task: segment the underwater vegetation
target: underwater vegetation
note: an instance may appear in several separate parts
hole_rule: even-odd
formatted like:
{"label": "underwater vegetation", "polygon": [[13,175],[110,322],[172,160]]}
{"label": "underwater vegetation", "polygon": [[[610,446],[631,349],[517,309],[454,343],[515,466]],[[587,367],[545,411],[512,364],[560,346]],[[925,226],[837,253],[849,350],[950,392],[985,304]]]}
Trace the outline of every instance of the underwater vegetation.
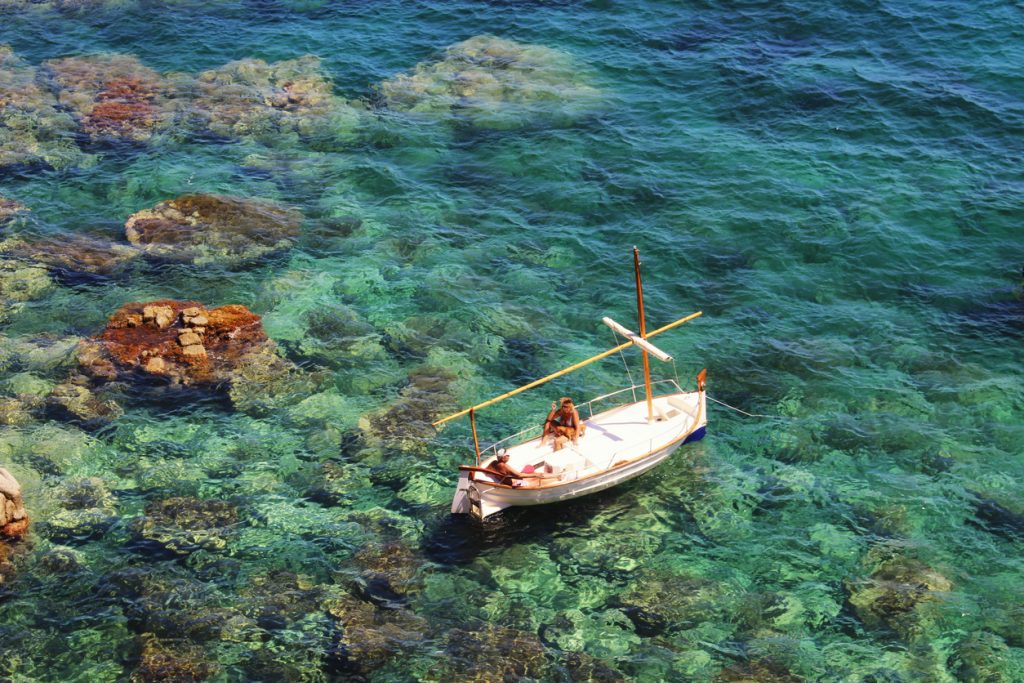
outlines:
{"label": "underwater vegetation", "polygon": [[[1024,319],[1019,220],[1020,42],[1009,4],[877,6],[853,3],[717,7],[667,3],[329,3],[318,0],[0,0],[0,679],[18,681],[824,681],[1024,682],[1024,468],[1024,385],[1019,348]],[[656,372],[683,381],[707,366],[711,395],[754,416],[712,404],[708,436],[640,480],[566,505],[510,511],[479,525],[448,515],[456,465],[473,459],[466,423],[435,431],[432,421],[608,348],[602,315],[628,322],[635,315],[628,247],[642,251],[650,323],[698,309],[706,315],[666,342],[677,363]],[[617,358],[478,414],[481,443],[539,424],[551,400],[569,394],[579,401],[630,385],[639,359],[624,353],[628,376]]]}
{"label": "underwater vegetation", "polygon": [[483,128],[513,128],[527,125],[539,115],[554,121],[570,122],[598,105],[599,94],[567,53],[544,46],[523,44],[493,36],[477,36],[446,48],[437,60],[419,64],[411,74],[399,74],[380,83],[376,89],[388,107],[398,111],[449,117]]}
{"label": "underwater vegetation", "polygon": [[301,213],[267,201],[214,195],[188,195],[161,202],[152,208],[131,214],[125,225],[127,240],[150,256],[201,263],[205,261],[248,261],[287,248],[299,233],[301,222]]}
{"label": "underwater vegetation", "polygon": [[97,157],[80,148],[105,143],[163,144],[197,137],[223,140],[250,140],[274,147],[289,146],[301,142],[315,149],[338,149],[353,143],[365,107],[337,97],[317,58],[310,56],[270,64],[258,59],[238,60],[194,75],[180,72],[161,74],[143,64],[135,55],[116,53],[92,54],[49,60],[36,68],[26,64],[8,45],[0,45],[0,84],[4,85],[0,108],[0,168],[43,166],[59,169],[92,164]]}
{"label": "underwater vegetation", "polygon": [[169,81],[153,70],[145,66],[134,55],[114,54],[97,54],[50,60],[43,64],[40,75],[55,86],[59,105],[73,112],[82,131],[93,141],[107,138],[120,139],[135,142],[146,142],[156,133],[173,123],[175,87]]}
{"label": "underwater vegetation", "polygon": [[43,165],[58,169],[86,165],[95,161],[92,156],[81,151],[75,143],[76,123],[70,114],[58,108],[58,98],[43,84],[40,69],[27,64],[6,45],[0,45],[0,134],[0,168],[11,167],[27,168]]}
{"label": "underwater vegetation", "polygon": [[[360,130],[370,127],[371,104],[338,97],[318,58],[310,55],[269,63],[260,59],[241,59],[198,73],[158,73],[131,54],[101,53],[48,60],[36,68],[26,63],[7,45],[0,45],[0,79],[4,92],[0,104],[0,168],[42,166],[61,169],[92,164],[96,158],[77,143],[80,135],[92,142],[166,143],[189,138],[249,141],[280,149],[300,146],[319,151],[341,151],[359,142]],[[512,128],[538,123],[567,125],[596,108],[600,95],[566,53],[540,45],[527,45],[491,36],[478,36],[447,48],[442,59],[419,65],[411,75],[400,74],[379,84],[375,90],[382,104],[393,111],[428,114],[484,128]]]}
{"label": "underwater vegetation", "polygon": [[211,134],[227,137],[250,138],[274,146],[283,146],[298,140],[307,141],[313,149],[330,149],[352,141],[355,129],[360,125],[360,108],[334,95],[332,85],[325,75],[317,58],[306,56],[298,59],[269,63],[256,59],[240,60],[199,74],[196,80],[193,114]]}

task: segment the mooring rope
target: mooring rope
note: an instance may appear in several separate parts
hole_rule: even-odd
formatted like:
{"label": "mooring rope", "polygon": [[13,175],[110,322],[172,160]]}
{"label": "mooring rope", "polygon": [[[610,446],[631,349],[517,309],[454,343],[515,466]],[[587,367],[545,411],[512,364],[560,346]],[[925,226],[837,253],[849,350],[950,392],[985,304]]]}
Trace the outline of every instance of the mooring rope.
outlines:
{"label": "mooring rope", "polygon": [[712,396],[705,394],[707,399],[722,406],[734,411],[750,417],[782,420],[791,419],[784,416],[774,415],[758,414],[750,413],[741,409],[714,398]]}

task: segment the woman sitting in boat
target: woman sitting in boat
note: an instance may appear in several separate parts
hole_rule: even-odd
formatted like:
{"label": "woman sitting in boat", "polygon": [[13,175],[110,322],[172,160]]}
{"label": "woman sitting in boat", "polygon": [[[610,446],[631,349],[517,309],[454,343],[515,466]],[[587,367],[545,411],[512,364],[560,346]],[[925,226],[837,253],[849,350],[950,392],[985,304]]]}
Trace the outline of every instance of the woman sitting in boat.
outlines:
{"label": "woman sitting in boat", "polygon": [[561,450],[571,438],[574,445],[578,445],[578,438],[585,434],[585,426],[580,419],[571,397],[563,397],[558,404],[552,402],[551,409],[545,422],[540,444],[544,444],[549,434],[553,435],[555,451]]}
{"label": "woman sitting in boat", "polygon": [[497,453],[494,462],[490,468],[504,477],[500,483],[510,483],[514,486],[518,484],[511,480],[521,480],[520,485],[525,488],[541,486],[543,479],[556,476],[545,471],[537,472],[520,472],[508,465],[510,456],[506,449],[500,449]]}

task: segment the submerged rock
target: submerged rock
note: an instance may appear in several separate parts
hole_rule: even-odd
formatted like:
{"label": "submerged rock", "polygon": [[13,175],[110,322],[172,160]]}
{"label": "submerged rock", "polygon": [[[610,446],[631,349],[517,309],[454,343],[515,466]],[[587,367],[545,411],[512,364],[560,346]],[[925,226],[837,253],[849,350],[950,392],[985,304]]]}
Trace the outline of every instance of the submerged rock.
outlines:
{"label": "submerged rock", "polygon": [[39,398],[43,397],[52,390],[54,386],[53,382],[43,378],[39,377],[35,374],[30,372],[20,372],[9,375],[0,385],[20,396],[27,396]]}
{"label": "submerged rock", "polygon": [[732,665],[722,670],[713,680],[717,683],[801,683],[804,679],[787,670],[783,665],[769,660],[756,660],[750,662],[746,662]]}
{"label": "submerged rock", "polygon": [[116,507],[116,500],[102,479],[94,476],[77,480],[64,482],[57,495],[62,508],[72,510],[100,508],[112,514]]}
{"label": "submerged rock", "polygon": [[224,501],[198,499],[189,497],[176,497],[148,504],[145,516],[135,524],[135,533],[142,540],[154,543],[164,549],[177,554],[188,554],[200,549],[219,550],[224,548],[238,521],[238,513],[234,506]]}
{"label": "submerged rock", "polygon": [[321,475],[317,481],[305,492],[305,496],[314,502],[327,506],[347,505],[356,499],[359,495],[372,488],[372,484],[367,473],[363,468],[347,463],[341,463],[329,461],[320,464]]}
{"label": "submerged rock", "polygon": [[25,302],[40,298],[56,285],[43,267],[26,263],[16,259],[0,258],[0,321],[21,309]]}
{"label": "submerged rock", "polygon": [[342,99],[334,96],[332,87],[321,69],[319,59],[311,55],[296,59],[270,63],[258,59],[239,60],[199,74],[195,88],[194,113],[212,133],[225,137],[254,139],[274,146],[290,136],[312,138],[316,141],[345,140],[351,137],[359,122],[358,110]]}
{"label": "submerged rock", "polygon": [[247,590],[243,591],[245,599],[243,608],[249,617],[253,618],[259,627],[269,631],[291,627],[294,623],[318,611],[324,592],[307,578],[287,571],[274,571],[267,574],[253,577]]}
{"label": "submerged rock", "polygon": [[140,142],[147,141],[157,130],[170,126],[175,106],[175,95],[173,86],[155,71],[145,66],[133,55],[107,53],[48,60],[43,66],[58,88],[59,104],[75,112],[83,131],[93,139],[116,138]]}
{"label": "submerged rock", "polygon": [[701,623],[718,618],[723,610],[722,586],[700,576],[687,576],[643,566],[635,575],[627,588],[612,600],[612,604],[622,609],[633,624],[639,636],[648,637],[696,627]]}
{"label": "submerged rock", "polygon": [[[263,645],[251,648],[251,653],[241,665],[244,669],[243,678],[247,680],[284,681],[300,682],[323,676],[321,669],[329,635],[334,623],[324,613],[322,602],[326,593],[333,587],[320,587],[309,577],[279,570],[251,577],[249,586],[241,589],[239,605],[252,625],[250,640]],[[303,632],[303,638],[316,638],[316,646],[309,648],[280,648],[279,644],[294,642],[293,634]],[[232,639],[239,640],[236,634]]]}
{"label": "submerged rock", "polygon": [[545,680],[548,666],[543,644],[532,634],[486,623],[478,630],[472,631],[455,628],[447,634],[445,651],[447,655],[447,661],[436,665],[428,671],[424,681],[470,680],[495,683],[511,680],[531,679]]}
{"label": "submerged rock", "polygon": [[222,597],[203,582],[167,573],[165,568],[153,563],[139,567],[122,567],[104,576],[97,587],[98,593],[113,603],[127,618],[130,628],[140,633],[199,642],[218,639],[242,641],[257,630],[255,623],[230,606],[224,606]]}
{"label": "submerged rock", "polygon": [[14,397],[6,397],[0,398],[0,424],[9,426],[26,425],[34,421],[36,411],[45,403],[41,397],[32,395],[19,395]]}
{"label": "submerged rock", "polygon": [[87,386],[70,380],[56,386],[46,398],[46,405],[50,414],[58,418],[77,423],[86,428],[99,428],[119,418],[123,413],[121,406],[112,399],[101,399]]}
{"label": "submerged rock", "polygon": [[356,562],[361,569],[361,589],[365,597],[372,602],[385,606],[391,606],[402,601],[405,595],[422,587],[422,583],[418,580],[418,569],[423,565],[423,558],[416,553],[406,544],[400,541],[390,541],[381,543],[373,543],[363,547],[355,555]]}
{"label": "submerged rock", "polygon": [[1024,514],[1010,509],[995,501],[977,493],[972,493],[976,520],[968,521],[995,533],[1013,538],[1024,537]]}
{"label": "submerged rock", "polygon": [[129,217],[125,227],[128,240],[150,255],[166,259],[198,263],[219,262],[242,262],[256,259],[289,247],[300,232],[302,217],[301,212],[266,200],[197,193],[161,202],[152,208],[140,211]]}
{"label": "submerged rock", "polygon": [[[77,357],[79,368],[94,383],[125,383],[150,391],[161,385],[165,387],[190,387],[226,393],[237,408],[250,414],[261,415],[296,402],[317,391],[326,376],[321,373],[304,371],[277,354],[275,343],[267,338],[259,316],[239,304],[207,309],[195,302],[160,300],[155,302],[126,304],[114,314],[101,334],[80,342]],[[73,418],[92,425],[118,417],[119,408],[107,401],[92,398],[79,389],[62,387],[59,405]]]}
{"label": "submerged rock", "polygon": [[325,609],[339,627],[336,639],[328,654],[328,665],[333,674],[366,674],[380,668],[399,655],[423,640],[428,628],[427,621],[404,609],[379,610],[370,603],[346,595],[326,600]]}
{"label": "submerged rock", "polygon": [[229,305],[209,310],[194,302],[160,300],[152,302],[126,304],[111,317],[105,329],[99,336],[81,341],[77,360],[83,372],[93,380],[102,381],[147,379],[164,381],[178,385],[216,385],[230,382],[234,374],[247,363],[251,355],[274,349],[265,334],[259,316],[240,305]]}
{"label": "submerged rock", "polygon": [[0,336],[0,368],[5,370],[14,366],[30,371],[48,373],[56,370],[62,366],[70,364],[80,340],[78,337],[56,337],[46,334],[29,337],[8,337]]}
{"label": "submerged rock", "polygon": [[456,378],[454,374],[445,368],[424,365],[410,373],[409,383],[401,392],[397,400],[389,407],[360,420],[360,425],[368,442],[379,442],[406,450],[422,450],[426,442],[433,434],[432,422],[454,410],[456,403],[451,391],[451,384]]}
{"label": "submerged rock", "polygon": [[565,667],[569,674],[570,680],[574,683],[626,683],[628,679],[620,672],[601,661],[583,652],[568,652],[565,657]]}
{"label": "submerged rock", "polygon": [[33,424],[17,430],[0,430],[0,458],[24,465],[44,474],[61,476],[75,467],[85,458],[92,454],[97,446],[97,441],[84,432],[74,428],[62,426],[54,422],[49,422],[42,424]]}
{"label": "submerged rock", "polygon": [[8,560],[12,552],[10,547],[0,539],[0,587],[2,587],[5,581],[13,577],[15,570],[13,563]]}
{"label": "submerged rock", "polygon": [[22,204],[14,200],[0,196],[0,226],[4,225],[16,217],[29,212],[28,208]]}
{"label": "submerged rock", "polygon": [[329,379],[329,375],[321,372],[309,372],[302,370],[289,361],[277,355],[272,345],[268,345],[259,352],[248,354],[232,376],[228,393],[232,403],[239,410],[253,416],[261,416],[294,404],[318,391],[321,385]]}
{"label": "submerged rock", "polygon": [[17,57],[8,45],[0,45],[0,168],[41,165],[61,169],[89,164],[93,159],[81,151],[75,143],[76,127],[74,119],[59,108],[56,97],[41,85],[37,69]]}
{"label": "submerged rock", "polygon": [[45,394],[52,388],[52,384],[29,373],[18,373],[9,377],[2,383],[3,387],[14,395],[0,397],[0,424],[9,425],[24,425],[34,421],[39,410],[43,407]]}
{"label": "submerged rock", "polygon": [[79,551],[67,546],[55,546],[40,556],[38,565],[41,571],[53,575],[72,575],[83,569],[87,564],[85,555]]}
{"label": "submerged rock", "polygon": [[297,351],[303,355],[319,362],[335,365],[351,364],[377,358],[386,357],[387,352],[381,343],[381,337],[372,326],[349,307],[339,304],[324,305],[320,303],[315,309],[306,312],[303,316],[306,328],[305,333],[296,343]]}
{"label": "submerged rock", "polygon": [[28,532],[29,518],[25,509],[21,492],[21,486],[9,471],[0,466],[0,547],[2,547],[2,538],[18,539],[23,537]]}
{"label": "submerged rock", "polygon": [[[625,655],[641,646],[641,637],[630,632],[630,620],[620,611],[599,609],[595,610],[567,609],[553,614],[551,619],[540,625],[538,636],[545,645],[559,651],[573,651],[584,650],[595,655],[612,658]],[[525,618],[525,625],[531,622],[529,615],[524,613],[518,618]]]}
{"label": "submerged rock", "polygon": [[956,680],[968,683],[999,683],[1012,680],[1007,674],[1009,666],[1009,647],[1001,637],[985,631],[978,631],[970,634],[957,643],[955,650],[948,663],[950,671],[956,676]]}
{"label": "submerged rock", "polygon": [[887,625],[904,637],[910,637],[919,630],[919,611],[921,605],[937,600],[940,594],[952,590],[952,583],[946,577],[918,560],[900,555],[892,555],[880,561],[867,579],[846,581],[849,594],[848,600],[860,619],[868,626]]}
{"label": "submerged rock", "polygon": [[144,642],[138,665],[131,675],[131,683],[162,683],[170,681],[177,683],[186,683],[206,680],[214,676],[220,670],[216,662],[209,660],[202,650],[178,639],[165,643],[149,635],[143,637]]}
{"label": "submerged rock", "polygon": [[64,543],[75,541],[83,541],[101,537],[116,520],[116,499],[107,488],[103,480],[96,476],[62,483],[57,493],[60,509],[51,515],[45,524],[44,533],[57,543]]}
{"label": "submerged rock", "polygon": [[568,54],[545,46],[520,43],[483,34],[448,47],[440,60],[418,64],[412,74],[399,74],[379,84],[378,91],[389,108],[401,111],[458,116],[477,126],[489,128],[506,128],[526,125],[538,115],[570,120],[595,103],[598,93],[581,78],[580,72]]}
{"label": "submerged rock", "polygon": [[49,236],[36,239],[28,238],[20,238],[8,240],[0,244],[0,252],[25,260],[33,261],[62,273],[80,273],[98,275],[108,275],[120,271],[129,263],[139,257],[141,253],[139,249],[110,241],[98,236],[76,233],[57,236]]}

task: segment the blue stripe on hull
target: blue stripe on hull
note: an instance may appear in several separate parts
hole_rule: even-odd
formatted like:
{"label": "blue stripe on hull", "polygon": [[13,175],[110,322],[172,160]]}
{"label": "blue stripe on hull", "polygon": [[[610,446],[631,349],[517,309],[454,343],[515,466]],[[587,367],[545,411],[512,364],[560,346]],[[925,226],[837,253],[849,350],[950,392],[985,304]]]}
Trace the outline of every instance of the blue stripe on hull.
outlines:
{"label": "blue stripe on hull", "polygon": [[706,425],[702,426],[689,435],[682,443],[685,444],[698,441],[705,437],[706,433]]}

